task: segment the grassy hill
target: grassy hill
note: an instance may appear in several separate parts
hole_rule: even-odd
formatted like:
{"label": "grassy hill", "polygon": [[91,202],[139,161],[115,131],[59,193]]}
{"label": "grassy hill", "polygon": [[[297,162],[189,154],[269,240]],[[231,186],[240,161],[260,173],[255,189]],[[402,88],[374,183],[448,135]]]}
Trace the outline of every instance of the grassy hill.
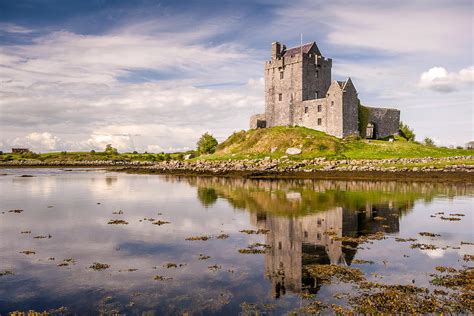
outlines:
{"label": "grassy hill", "polygon": [[301,148],[302,154],[290,156],[295,159],[305,159],[319,157],[324,157],[334,159],[342,159],[346,158],[359,159],[404,158],[462,156],[473,155],[473,151],[461,149],[451,149],[444,147],[427,146],[416,142],[408,142],[404,138],[397,136],[393,142],[382,140],[369,140],[352,138],[346,139],[339,139],[321,132],[302,127],[272,127],[274,128],[258,129],[236,132],[218,146],[216,152],[212,155],[206,156],[207,159],[229,159],[262,158],[268,156],[274,158],[279,158],[286,155],[285,150],[290,147]]}

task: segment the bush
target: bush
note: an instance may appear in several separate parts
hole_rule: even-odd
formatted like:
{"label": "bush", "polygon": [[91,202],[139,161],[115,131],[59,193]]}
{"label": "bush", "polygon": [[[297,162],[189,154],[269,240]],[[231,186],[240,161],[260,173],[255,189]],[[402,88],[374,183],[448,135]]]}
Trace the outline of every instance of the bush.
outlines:
{"label": "bush", "polygon": [[207,133],[203,134],[197,143],[197,151],[201,154],[210,154],[214,153],[218,144],[217,140],[210,134],[206,132]]}
{"label": "bush", "polygon": [[369,111],[367,108],[360,104],[360,102],[359,101],[358,108],[358,124],[359,134],[361,138],[365,138],[366,136],[367,128],[369,117]]}
{"label": "bush", "polygon": [[90,152],[91,154],[95,154],[97,152],[95,150],[91,150]]}
{"label": "bush", "polygon": [[112,145],[111,144],[107,144],[105,149],[105,153],[108,154],[118,154],[118,152],[116,148],[112,147]]}
{"label": "bush", "polygon": [[425,137],[424,142],[423,140],[424,145],[429,146],[435,146],[435,145],[434,141],[430,138],[429,137]]}
{"label": "bush", "polygon": [[413,130],[414,129],[408,128],[410,127],[402,122],[400,122],[399,129],[400,135],[409,141],[414,141],[416,136]]}

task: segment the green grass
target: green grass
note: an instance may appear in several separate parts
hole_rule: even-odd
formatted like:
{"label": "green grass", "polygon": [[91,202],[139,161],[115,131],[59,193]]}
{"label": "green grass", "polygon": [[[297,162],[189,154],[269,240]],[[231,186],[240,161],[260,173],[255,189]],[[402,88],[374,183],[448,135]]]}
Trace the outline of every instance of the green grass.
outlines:
{"label": "green grass", "polygon": [[427,146],[416,142],[410,142],[399,136],[395,136],[394,141],[382,140],[369,140],[353,138],[341,139],[310,129],[302,127],[275,127],[271,128],[236,132],[225,141],[218,145],[216,154],[204,156],[205,159],[253,159],[266,157],[277,158],[284,156],[287,148],[292,147],[302,148],[302,154],[288,157],[295,160],[323,157],[330,159],[373,159],[396,158],[440,157],[459,156],[466,156],[473,155],[473,151],[461,149],[451,149],[444,147]]}
{"label": "green grass", "polygon": [[50,162],[73,161],[141,161],[161,161],[177,159],[182,159],[185,153],[139,153],[135,154],[131,153],[125,153],[111,154],[103,152],[52,152],[50,153],[43,153],[39,154],[35,153],[16,154],[10,153],[3,153],[0,157],[0,161],[16,161],[20,160]]}

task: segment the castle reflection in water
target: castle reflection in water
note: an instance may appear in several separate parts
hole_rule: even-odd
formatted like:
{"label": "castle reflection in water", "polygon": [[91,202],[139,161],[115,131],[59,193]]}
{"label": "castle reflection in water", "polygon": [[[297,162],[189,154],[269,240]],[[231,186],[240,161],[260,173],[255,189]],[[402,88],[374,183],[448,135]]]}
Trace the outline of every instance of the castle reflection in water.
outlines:
{"label": "castle reflection in water", "polygon": [[466,193],[470,188],[464,185],[448,184],[390,182],[303,180],[282,181],[193,177],[180,179],[170,177],[168,181],[185,181],[196,187],[199,199],[206,206],[212,205],[219,199],[223,199],[230,203],[237,210],[244,210],[250,212],[251,221],[257,228],[269,230],[264,242],[270,246],[265,255],[265,275],[272,283],[273,296],[277,298],[289,291],[296,293],[305,292],[316,293],[320,287],[315,280],[305,273],[305,266],[313,264],[326,264],[351,265],[358,247],[358,243],[334,240],[328,233],[340,237],[357,237],[377,232],[392,233],[399,233],[399,218],[411,210],[415,202],[421,199],[426,201],[440,195],[449,197]]}
{"label": "castle reflection in water", "polygon": [[[312,264],[337,264],[350,265],[355,255],[357,245],[352,242],[344,242],[333,238],[326,232],[335,232],[337,237],[349,236],[356,237],[372,232],[383,231],[387,233],[398,232],[399,226],[398,211],[389,205],[372,205],[368,204],[364,211],[355,212],[341,207],[337,207],[314,214],[292,218],[269,215],[262,213],[251,213],[251,220],[259,228],[270,230],[266,236],[266,243],[270,246],[265,255],[265,273],[272,283],[273,295],[277,298],[289,291],[299,293],[304,289],[310,293],[315,294],[319,288],[317,281],[304,273],[304,266]],[[385,217],[385,221],[373,220],[376,216]]]}

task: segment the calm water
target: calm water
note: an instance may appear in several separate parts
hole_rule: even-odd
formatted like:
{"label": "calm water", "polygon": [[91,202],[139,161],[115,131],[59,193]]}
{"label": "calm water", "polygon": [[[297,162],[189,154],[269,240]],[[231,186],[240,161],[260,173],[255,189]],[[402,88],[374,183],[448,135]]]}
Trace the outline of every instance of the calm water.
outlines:
{"label": "calm water", "polygon": [[[474,218],[473,212],[474,186],[462,184],[292,180],[282,181],[211,178],[185,178],[151,175],[129,175],[96,170],[65,170],[39,169],[5,170],[0,178],[0,272],[10,270],[15,274],[0,276],[0,315],[15,310],[51,310],[63,307],[76,314],[93,314],[117,311],[127,314],[161,315],[188,312],[192,314],[238,314],[257,310],[274,314],[283,314],[301,306],[304,300],[301,295],[303,290],[316,294],[318,301],[340,303],[333,295],[344,289],[344,285],[318,285],[303,275],[307,264],[333,264],[348,265],[362,269],[369,279],[391,284],[413,284],[430,287],[428,275],[438,265],[460,267],[467,264],[462,260],[463,254],[474,254],[474,245],[460,245],[461,241],[473,242]],[[336,232],[338,236],[356,236],[383,231],[389,238],[358,245],[353,250],[340,241],[331,241],[328,231]],[[437,245],[437,250],[410,249],[410,243],[395,241],[395,237],[415,237],[421,242]],[[243,254],[238,252],[256,241],[271,246],[264,254]],[[446,221],[429,216],[441,211],[466,214],[460,221]],[[109,269],[96,271],[88,268],[95,262],[110,264]],[[246,234],[239,231],[246,230],[268,229],[268,234]],[[187,241],[188,236],[214,236],[206,241]],[[129,225],[108,225],[111,219],[124,219]],[[442,237],[431,238],[418,235],[422,231],[437,233]],[[60,262],[71,257],[76,263],[60,267]],[[171,222],[159,226],[144,218]],[[356,259],[371,260],[375,264],[356,264]],[[230,235],[225,240],[215,237],[224,233]],[[166,263],[176,263],[178,267],[166,268]],[[198,260],[200,254],[211,257],[206,260]],[[26,250],[34,251],[35,255],[19,253]],[[164,280],[153,280],[156,275],[164,276]],[[8,212],[15,209],[23,209],[22,213]],[[34,177],[21,177],[24,173]],[[112,214],[121,210],[124,214]]]}

